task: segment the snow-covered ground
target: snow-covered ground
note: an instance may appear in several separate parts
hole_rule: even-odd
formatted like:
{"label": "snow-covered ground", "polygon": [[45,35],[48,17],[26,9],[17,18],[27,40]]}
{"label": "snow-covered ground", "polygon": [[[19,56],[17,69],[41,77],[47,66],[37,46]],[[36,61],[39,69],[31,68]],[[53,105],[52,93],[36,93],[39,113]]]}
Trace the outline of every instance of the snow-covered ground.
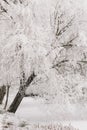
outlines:
{"label": "snow-covered ground", "polygon": [[71,124],[63,124],[58,122],[54,123],[55,122],[43,123],[38,122],[40,123],[36,123],[32,122],[32,123],[29,122],[14,116],[13,114],[5,113],[7,114],[3,114],[3,118],[1,122],[3,123],[0,125],[0,130],[61,130],[59,129],[64,130],[79,130],[77,128],[72,126]]}
{"label": "snow-covered ground", "polygon": [[40,97],[37,98],[25,97],[22,102],[17,111],[16,114],[17,115],[26,119],[30,121],[36,121],[34,122],[43,121],[41,122],[48,121],[46,122],[51,121],[53,121],[60,120],[58,121],[62,120],[60,121],[64,120],[62,121],[71,120],[85,120],[87,119],[87,115],[85,113],[87,112],[86,107],[87,106],[83,106],[79,104],[63,104],[51,103],[47,103],[46,100],[42,99],[44,98],[38,98]]}
{"label": "snow-covered ground", "polygon": [[[64,116],[67,117],[69,113],[68,112],[64,115],[64,111],[62,109],[64,109],[64,107],[62,105],[60,111],[56,108],[60,109],[58,106],[58,104],[47,104],[45,100],[43,98],[35,97],[37,98],[25,97],[19,107],[15,115],[13,114],[6,113],[2,114],[0,114],[0,130],[37,130],[35,129],[40,130],[60,130],[60,126],[61,128],[61,130],[87,130],[87,122],[85,119],[84,121],[82,120],[80,121],[79,119],[78,121],[74,120],[71,119],[71,120],[64,121]],[[13,99],[14,96],[12,94],[9,101],[9,105]],[[84,117],[86,114],[82,116]],[[78,114],[76,113],[75,113],[76,115]],[[59,112],[61,111],[61,113]],[[74,129],[75,128],[77,129]]]}
{"label": "snow-covered ground", "polygon": [[53,124],[60,123],[64,125],[68,125],[70,124],[76,128],[79,128],[79,130],[87,130],[87,121],[69,121],[71,120],[67,121],[59,121],[58,118],[59,120],[58,116],[60,115],[56,115],[55,112],[53,112],[52,111],[55,105],[56,104],[50,104],[52,105],[48,104],[43,104],[45,103],[44,100],[39,98],[40,99],[28,98],[24,98],[24,99],[19,108],[17,112],[16,113],[17,116],[24,118],[28,120],[30,121],[28,122],[32,122],[44,124],[46,123],[47,124],[51,124],[49,123]]}
{"label": "snow-covered ground", "polygon": [[[75,107],[73,110],[73,105],[71,105],[71,107],[67,105],[68,106],[63,105],[53,104],[49,103],[47,104],[46,100],[42,98],[38,97],[33,98],[29,97],[25,97],[21,103],[15,115],[13,114],[6,113],[4,114],[0,114],[0,130],[31,130],[36,130],[37,127],[37,130],[51,130],[49,128],[51,127],[52,130],[54,130],[54,128],[56,128],[55,130],[59,130],[61,129],[57,129],[61,124],[62,130],[87,130],[87,121],[85,120],[80,120],[81,116],[84,117],[85,117],[86,114],[81,115],[77,121],[76,120],[72,120],[72,115],[74,115],[74,119],[75,119],[75,115],[77,115],[79,116],[75,111]],[[13,95],[10,95],[8,106],[9,106],[12,101],[14,97]],[[76,108],[81,109],[79,106]],[[71,111],[67,111],[70,109],[71,109]],[[77,129],[74,129],[75,127]],[[81,112],[80,110],[79,113]],[[64,110],[65,108],[65,112]],[[64,125],[64,129],[63,127]],[[74,128],[72,128],[73,126]],[[4,126],[4,129],[3,128]],[[45,128],[46,126],[46,129]]]}

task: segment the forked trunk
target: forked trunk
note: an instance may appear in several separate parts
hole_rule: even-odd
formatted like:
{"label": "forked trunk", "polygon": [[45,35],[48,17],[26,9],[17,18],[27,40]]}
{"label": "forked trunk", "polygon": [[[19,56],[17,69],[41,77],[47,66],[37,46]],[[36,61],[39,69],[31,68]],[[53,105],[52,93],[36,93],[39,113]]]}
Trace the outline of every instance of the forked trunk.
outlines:
{"label": "forked trunk", "polygon": [[13,101],[8,110],[8,112],[10,112],[15,113],[17,110],[21,102],[25,95],[25,92],[28,87],[34,79],[36,75],[33,73],[32,73],[28,79],[24,86],[20,86],[20,88]]}

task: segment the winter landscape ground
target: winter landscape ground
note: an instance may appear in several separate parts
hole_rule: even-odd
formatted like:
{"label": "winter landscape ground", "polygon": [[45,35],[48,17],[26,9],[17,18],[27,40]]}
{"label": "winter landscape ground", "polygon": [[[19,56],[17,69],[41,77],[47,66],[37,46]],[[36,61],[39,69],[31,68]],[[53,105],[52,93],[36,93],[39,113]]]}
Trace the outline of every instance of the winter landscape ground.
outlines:
{"label": "winter landscape ground", "polygon": [[35,0],[0,0],[0,130],[87,130],[87,67],[87,1],[85,0]]}

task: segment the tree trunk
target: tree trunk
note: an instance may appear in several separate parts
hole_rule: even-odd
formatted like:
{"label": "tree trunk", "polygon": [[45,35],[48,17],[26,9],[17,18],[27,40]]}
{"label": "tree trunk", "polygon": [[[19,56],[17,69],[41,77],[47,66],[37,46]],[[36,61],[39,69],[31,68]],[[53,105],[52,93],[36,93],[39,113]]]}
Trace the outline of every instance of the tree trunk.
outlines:
{"label": "tree trunk", "polygon": [[10,85],[7,85],[7,89],[6,98],[4,109],[6,109],[8,102],[9,95],[9,91]]}
{"label": "tree trunk", "polygon": [[24,96],[23,96],[18,92],[16,95],[16,96],[13,101],[11,105],[8,110],[10,112],[11,112],[15,113],[22,100]]}
{"label": "tree trunk", "polygon": [[34,71],[27,80],[25,84],[26,85],[20,86],[18,93],[17,92],[16,96],[13,101],[8,110],[8,112],[10,112],[15,113],[19,106],[21,102],[25,95],[25,92],[28,87],[34,79],[36,75],[34,73]]}
{"label": "tree trunk", "polygon": [[6,93],[6,85],[5,87],[4,85],[0,87],[0,104],[2,104],[2,102]]}

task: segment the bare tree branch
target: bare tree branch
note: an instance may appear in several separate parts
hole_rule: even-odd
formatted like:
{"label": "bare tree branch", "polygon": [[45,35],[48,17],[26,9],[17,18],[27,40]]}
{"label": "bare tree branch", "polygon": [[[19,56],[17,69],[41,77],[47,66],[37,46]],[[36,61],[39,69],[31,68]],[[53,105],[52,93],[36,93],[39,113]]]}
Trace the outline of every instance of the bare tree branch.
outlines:
{"label": "bare tree branch", "polygon": [[22,4],[22,0],[19,0],[20,4]]}
{"label": "bare tree branch", "polygon": [[7,13],[7,11],[0,3],[0,8],[2,12]]}
{"label": "bare tree branch", "polygon": [[60,67],[62,63],[65,63],[69,61],[70,60],[63,60],[61,61],[56,64],[51,67],[53,68]]}
{"label": "bare tree branch", "polygon": [[75,41],[78,36],[77,34],[76,36],[75,36],[71,39],[65,44],[61,47],[63,47],[67,49],[71,48],[73,46],[72,43],[73,42]]}
{"label": "bare tree branch", "polygon": [[[56,35],[57,37],[61,35],[72,25],[73,19],[73,17],[63,28],[58,31],[56,31]],[[58,26],[57,28],[59,28]]]}
{"label": "bare tree branch", "polygon": [[8,1],[7,0],[3,0],[5,3],[9,5]]}
{"label": "bare tree branch", "polygon": [[87,60],[82,60],[80,61],[77,62],[80,63],[87,64]]}

